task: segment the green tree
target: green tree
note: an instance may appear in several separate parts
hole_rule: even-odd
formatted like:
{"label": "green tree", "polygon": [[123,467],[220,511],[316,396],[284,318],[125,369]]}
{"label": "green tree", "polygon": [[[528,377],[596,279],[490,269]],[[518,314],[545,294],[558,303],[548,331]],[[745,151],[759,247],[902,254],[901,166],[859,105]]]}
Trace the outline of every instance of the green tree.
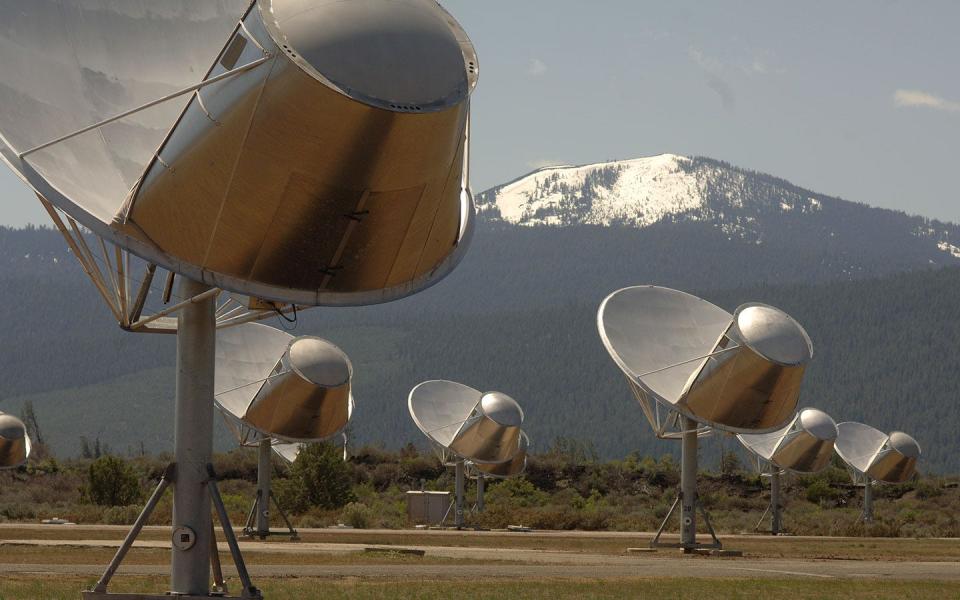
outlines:
{"label": "green tree", "polygon": [[338,509],[355,500],[352,490],[352,479],[348,464],[343,461],[342,451],[339,447],[326,443],[306,445],[291,468],[289,482],[283,489],[283,503],[298,512],[314,507],[326,509]]}
{"label": "green tree", "polygon": [[141,493],[138,478],[133,468],[120,458],[108,455],[97,459],[90,464],[88,472],[88,482],[87,491],[90,498],[95,504],[106,506],[125,506],[137,503],[140,499]]}

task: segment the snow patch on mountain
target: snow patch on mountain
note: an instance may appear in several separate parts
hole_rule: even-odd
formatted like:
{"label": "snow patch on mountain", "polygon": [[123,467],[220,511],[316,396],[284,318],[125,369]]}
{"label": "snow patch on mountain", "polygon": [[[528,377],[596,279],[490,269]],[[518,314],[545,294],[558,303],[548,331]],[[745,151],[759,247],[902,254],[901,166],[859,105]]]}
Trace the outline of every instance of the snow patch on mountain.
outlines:
{"label": "snow patch on mountain", "polygon": [[481,210],[495,209],[501,219],[515,224],[532,225],[561,225],[578,223],[608,226],[617,223],[629,223],[639,227],[653,224],[668,215],[692,212],[701,207],[702,190],[695,176],[680,167],[691,159],[671,154],[664,154],[659,156],[574,167],[547,167],[501,188],[492,203],[481,203]]}
{"label": "snow patch on mountain", "polygon": [[729,236],[761,241],[763,220],[773,214],[819,212],[822,207],[821,201],[788,186],[757,179],[753,174],[710,159],[697,159],[671,154],[579,166],[548,167],[478,196],[478,210],[487,218],[527,226],[562,226],[584,224],[604,226],[625,225],[641,228],[662,222],[698,221],[711,223]]}
{"label": "snow patch on mountain", "polygon": [[940,250],[947,253],[956,258],[960,258],[960,248],[945,241],[940,241],[937,245]]}

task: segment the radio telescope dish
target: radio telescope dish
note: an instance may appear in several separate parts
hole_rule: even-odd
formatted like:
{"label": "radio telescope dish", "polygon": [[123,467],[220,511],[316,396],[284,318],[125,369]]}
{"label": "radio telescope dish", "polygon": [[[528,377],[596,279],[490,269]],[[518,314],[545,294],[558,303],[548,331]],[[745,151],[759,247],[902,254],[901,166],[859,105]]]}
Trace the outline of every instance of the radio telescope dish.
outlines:
{"label": "radio telescope dish", "polygon": [[0,6],[6,26],[0,34],[0,156],[44,199],[99,236],[159,266],[205,284],[271,300],[306,305],[353,305],[388,301],[424,289],[446,274],[459,259],[472,224],[473,209],[467,181],[467,126],[470,94],[478,78],[477,54],[461,27],[433,0],[362,0],[310,3],[299,0],[229,0],[205,3],[177,0],[165,3],[49,0],[5,1]]}
{"label": "radio telescope dish", "polygon": [[511,397],[499,392],[484,393],[463,384],[444,380],[432,380],[421,383],[411,390],[408,400],[408,409],[416,425],[440,452],[441,460],[446,464],[453,463],[456,468],[456,498],[455,525],[458,529],[463,527],[463,509],[464,479],[468,462],[478,469],[502,467],[509,471],[511,463],[521,455],[526,456],[526,446],[522,441],[525,437],[521,428],[524,417],[522,409]]}
{"label": "radio telescope dish", "polygon": [[353,400],[351,394],[352,365],[346,355],[334,344],[313,336],[294,337],[277,329],[262,324],[246,324],[221,330],[217,334],[215,381],[215,401],[221,410],[244,425],[266,436],[290,442],[322,441],[338,434],[345,428],[352,413]]}
{"label": "radio telescope dish", "polygon": [[26,431],[26,427],[20,419],[8,414],[0,413],[0,470],[17,468],[25,464],[31,452],[31,443]]}
{"label": "radio telescope dish", "polygon": [[838,433],[837,425],[831,417],[822,411],[811,408],[806,408],[799,411],[795,417],[782,429],[771,433],[761,434],[741,434],[737,436],[741,443],[752,453],[757,456],[761,470],[768,470],[771,481],[771,498],[770,505],[760,520],[762,524],[767,512],[771,512],[771,533],[777,536],[782,530],[782,506],[780,500],[780,479],[781,471],[790,471],[802,473],[816,473],[827,467],[832,456]]}
{"label": "radio telescope dish", "polygon": [[799,411],[794,418],[783,428],[775,432],[764,434],[741,434],[737,436],[745,447],[760,458],[770,463],[776,468],[801,473],[816,473],[829,465],[838,433],[837,426],[833,419],[821,410],[806,408]]}
{"label": "radio telescope dish", "polygon": [[812,344],[802,327],[782,311],[765,305],[749,304],[742,306],[732,315],[710,303],[683,292],[655,286],[637,286],[620,290],[607,297],[601,305],[598,316],[600,337],[611,356],[627,377],[639,398],[649,406],[652,402],[715,429],[740,433],[770,432],[782,427],[795,411],[805,365],[812,357]]}
{"label": "radio telescope dish", "polygon": [[[211,465],[215,331],[312,306],[364,305],[389,301],[418,292],[443,278],[463,256],[472,234],[474,210],[469,184],[469,103],[480,69],[473,46],[455,19],[434,0],[353,0],[346,2],[291,0],[168,0],[164,2],[100,0],[0,0],[0,158],[33,190],[122,328],[178,334],[174,458],[138,522],[145,521],[168,486],[173,490],[173,529],[179,537],[172,546],[170,594],[205,597],[210,591],[211,508],[215,508],[247,598],[261,597],[245,569]],[[242,416],[256,428],[294,440],[320,439],[349,417],[349,382],[331,383],[334,352],[319,339],[295,341]],[[144,317],[157,268],[168,271],[161,299],[168,305],[178,276],[177,301]],[[87,598],[106,597],[108,584],[139,530],[135,528]],[[243,305],[220,312],[215,302],[224,289],[247,297]],[[300,419],[320,410],[322,426]],[[146,273],[138,279],[131,270],[142,265]]]}
{"label": "radio telescope dish", "polygon": [[329,341],[310,336],[297,337],[263,324],[245,324],[217,331],[214,401],[241,445],[258,447],[258,484],[257,495],[244,528],[245,534],[263,539],[270,535],[270,500],[274,501],[292,539],[297,539],[297,533],[276,500],[271,488],[271,452],[292,463],[296,459],[304,442],[322,441],[340,434],[347,425],[354,409],[351,391],[352,366],[347,355]]}
{"label": "radio telescope dish", "polygon": [[916,474],[916,466],[921,454],[921,448],[914,438],[905,433],[897,431],[886,434],[868,425],[855,422],[843,422],[838,425],[838,434],[835,450],[848,467],[854,483],[864,486],[864,506],[862,517],[865,521],[872,521],[872,487],[874,482],[901,483],[910,479]]}
{"label": "radio telescope dish", "polygon": [[[658,541],[678,503],[681,509],[682,534],[680,546],[686,553],[704,545],[696,543],[696,510],[700,507],[696,492],[697,438],[713,429],[737,433],[769,433],[784,426],[796,410],[803,373],[812,355],[812,343],[803,328],[792,318],[775,307],[754,303],[741,305],[732,315],[711,303],[681,291],[655,286],[635,286],[619,290],[606,297],[599,307],[597,320],[600,337],[612,359],[626,376],[630,386],[658,437],[683,439],[681,492],[650,546],[676,546]],[[722,547],[703,512],[713,542],[705,547]]]}

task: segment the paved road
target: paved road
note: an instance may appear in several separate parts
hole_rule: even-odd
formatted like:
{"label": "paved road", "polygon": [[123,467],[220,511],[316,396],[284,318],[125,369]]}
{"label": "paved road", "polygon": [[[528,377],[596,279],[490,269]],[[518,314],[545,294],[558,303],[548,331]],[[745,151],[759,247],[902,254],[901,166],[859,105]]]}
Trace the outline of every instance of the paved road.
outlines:
{"label": "paved road", "polygon": [[[631,565],[547,565],[543,564],[513,565],[481,564],[465,569],[451,565],[418,565],[414,564],[392,565],[249,565],[252,577],[280,577],[287,576],[333,578],[356,577],[370,579],[422,579],[471,580],[491,578],[559,578],[595,579],[669,577],[726,578],[747,576],[779,579],[784,578],[926,580],[960,580],[960,563],[898,563],[896,570],[887,562],[870,562],[737,559],[733,560],[661,558],[636,558]],[[102,574],[103,565],[23,565],[0,564],[0,574],[72,574],[90,576]],[[170,571],[166,565],[124,565],[118,572],[122,575],[164,575]],[[224,565],[227,576],[237,575],[232,567]]]}
{"label": "paved road", "polygon": [[[372,578],[416,578],[471,579],[491,577],[506,578],[577,578],[674,577],[733,577],[749,575],[754,577],[831,579],[842,578],[949,580],[960,581],[960,562],[877,561],[790,559],[728,558],[681,556],[674,551],[623,556],[582,552],[500,548],[412,545],[407,547],[425,551],[427,556],[467,562],[502,561],[498,563],[479,564],[463,569],[450,565],[386,564],[338,565],[250,565],[251,574],[258,576],[301,576],[335,578],[351,577]],[[372,545],[303,542],[295,543],[243,541],[240,546],[244,552],[272,554],[345,554],[361,552]],[[0,574],[33,573],[98,575],[103,569],[103,565],[66,565],[0,564]],[[0,547],[13,551],[22,546],[53,547],[114,548],[120,543],[112,540],[0,540]],[[150,566],[124,565],[120,572],[130,574],[163,574],[169,572],[166,565]],[[169,548],[169,542],[146,540],[135,543],[140,548]]]}

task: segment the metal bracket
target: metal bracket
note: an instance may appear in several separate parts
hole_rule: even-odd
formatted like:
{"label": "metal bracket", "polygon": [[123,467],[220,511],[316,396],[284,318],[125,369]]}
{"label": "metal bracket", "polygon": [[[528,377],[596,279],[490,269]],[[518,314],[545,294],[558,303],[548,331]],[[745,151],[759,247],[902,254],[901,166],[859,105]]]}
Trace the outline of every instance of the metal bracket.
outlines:
{"label": "metal bracket", "polygon": [[[170,463],[165,469],[160,481],[108,566],[92,590],[82,592],[83,600],[151,600],[170,599],[169,594],[157,595],[131,594],[110,594],[107,589],[110,582],[166,490],[176,479],[176,463]],[[242,600],[262,600],[262,594],[251,582],[227,513],[216,483],[217,479],[212,465],[207,464],[207,470],[209,477],[207,484],[213,505],[219,520],[244,590],[238,598]],[[222,598],[228,598],[222,572],[215,537],[211,535],[211,563],[214,579],[214,586],[212,591]]]}
{"label": "metal bracket", "polygon": [[258,530],[256,526],[256,516],[261,504],[262,494],[258,489],[256,496],[247,516],[243,530],[244,535],[250,538],[258,537],[263,540],[272,535],[289,535],[290,541],[297,541],[300,539],[296,530],[292,525],[288,517],[277,500],[272,490],[270,492],[270,498],[287,527],[288,531],[284,532],[280,531],[276,532],[272,531],[264,532]]}
{"label": "metal bracket", "polygon": [[680,543],[669,543],[660,541],[661,535],[665,530],[668,522],[683,498],[679,492],[671,507],[660,526],[655,536],[651,541],[649,545],[650,548],[681,548],[686,551],[690,551],[698,549],[722,549],[722,543],[717,537],[708,515],[698,498],[695,501],[695,508],[701,515],[712,539],[712,543],[695,543],[691,545]]}

